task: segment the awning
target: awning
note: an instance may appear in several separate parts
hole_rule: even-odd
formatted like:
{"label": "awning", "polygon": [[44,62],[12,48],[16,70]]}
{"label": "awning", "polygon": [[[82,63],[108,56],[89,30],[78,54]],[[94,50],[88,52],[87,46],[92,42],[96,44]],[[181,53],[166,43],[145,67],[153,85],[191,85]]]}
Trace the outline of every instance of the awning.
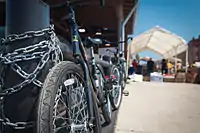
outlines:
{"label": "awning", "polygon": [[129,45],[128,54],[129,52],[129,58],[132,55],[145,50],[151,50],[160,55],[164,57],[162,58],[170,58],[179,54],[187,50],[188,46],[186,41],[182,38],[175,34],[170,32],[163,28],[159,26],[157,26],[139,35],[134,38],[133,39]]}

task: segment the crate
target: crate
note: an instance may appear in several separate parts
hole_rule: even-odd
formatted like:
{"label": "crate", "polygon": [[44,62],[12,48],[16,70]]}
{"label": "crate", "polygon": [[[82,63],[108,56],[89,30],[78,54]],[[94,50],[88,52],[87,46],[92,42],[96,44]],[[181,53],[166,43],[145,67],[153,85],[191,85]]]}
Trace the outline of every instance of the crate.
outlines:
{"label": "crate", "polygon": [[178,83],[184,83],[185,81],[185,79],[183,78],[175,78],[175,82]]}
{"label": "crate", "polygon": [[143,79],[143,81],[149,82],[150,80],[150,76],[144,76]]}
{"label": "crate", "polygon": [[186,82],[189,83],[195,83],[195,80],[198,74],[195,72],[188,72],[186,75]]}
{"label": "crate", "polygon": [[175,78],[164,78],[164,80],[163,78],[164,82],[175,82]]}
{"label": "crate", "polygon": [[159,73],[151,73],[150,76],[150,82],[163,82],[163,75],[162,75]]}
{"label": "crate", "polygon": [[180,72],[176,74],[175,77],[175,82],[178,83],[184,83],[186,80],[186,75],[187,74],[183,73]]}

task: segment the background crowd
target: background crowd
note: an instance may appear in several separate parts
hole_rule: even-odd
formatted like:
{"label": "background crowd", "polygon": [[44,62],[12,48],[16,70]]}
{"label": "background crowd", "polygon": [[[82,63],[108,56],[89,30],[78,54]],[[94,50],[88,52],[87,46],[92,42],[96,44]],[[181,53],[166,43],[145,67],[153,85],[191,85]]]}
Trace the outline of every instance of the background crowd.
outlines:
{"label": "background crowd", "polygon": [[160,62],[156,62],[152,60],[154,59],[150,58],[148,58],[150,59],[146,61],[146,64],[141,65],[139,60],[133,59],[131,64],[129,68],[129,75],[131,75],[135,73],[137,74],[148,75],[151,73],[156,72],[161,72],[159,73],[167,75],[174,74],[175,72],[176,71],[183,71],[184,68],[181,61],[177,61],[176,66],[175,63],[171,62],[171,61],[166,59],[162,59],[162,61]]}

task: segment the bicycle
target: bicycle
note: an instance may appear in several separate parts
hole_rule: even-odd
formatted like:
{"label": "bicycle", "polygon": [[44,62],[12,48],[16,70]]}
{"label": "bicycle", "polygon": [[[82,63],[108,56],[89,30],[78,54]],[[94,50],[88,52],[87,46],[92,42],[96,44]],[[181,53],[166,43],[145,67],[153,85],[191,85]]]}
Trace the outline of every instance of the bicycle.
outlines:
{"label": "bicycle", "polygon": [[[123,85],[124,78],[122,77],[123,75],[123,68],[119,62],[120,61],[118,57],[117,58],[105,55],[103,57],[103,60],[106,60],[111,64],[117,67],[115,68],[117,69],[114,69],[116,72],[118,76],[118,82],[117,84],[113,84],[113,88],[111,94],[112,98],[111,99],[111,103],[114,110],[120,109],[119,108],[121,104],[123,92],[124,83]],[[107,49],[106,51],[112,51],[108,49]],[[114,56],[118,56],[118,54],[117,54]],[[116,97],[118,98],[115,98]]]}
{"label": "bicycle", "polygon": [[117,65],[120,71],[121,79],[121,84],[123,91],[125,89],[126,85],[127,78],[126,77],[126,72],[125,68],[126,64],[125,66],[126,61],[123,57],[122,59],[123,55],[123,53],[121,50],[120,52],[118,48],[116,48],[116,51],[113,51],[109,49],[107,49],[105,50],[111,53],[115,55],[114,56],[112,59],[112,63],[116,65],[116,67]]}
{"label": "bicycle", "polygon": [[[109,105],[110,96],[108,99],[109,94],[109,90],[113,83],[116,82],[114,77],[113,79],[111,73],[110,78],[105,78],[105,76],[101,66],[96,63],[94,58],[93,51],[93,46],[102,44],[102,43],[91,38],[87,38],[90,43],[83,44],[79,35],[78,31],[78,27],[75,18],[75,14],[73,9],[69,1],[59,5],[53,7],[56,8],[67,7],[68,11],[68,15],[61,20],[66,21],[72,34],[73,56],[76,62],[66,61],[61,62],[51,69],[44,82],[39,99],[38,111],[37,122],[37,133],[46,133],[69,132],[79,132],[83,133],[86,132],[101,133],[101,129],[102,125],[100,118],[100,112],[98,107],[100,107],[104,117],[106,125],[111,122],[111,111]],[[85,50],[85,46],[89,47],[92,52],[92,66],[90,66],[88,58]],[[73,118],[77,118],[76,120]]]}
{"label": "bicycle", "polygon": [[[120,82],[121,78],[120,75],[120,71],[116,65],[112,63],[109,56],[108,57],[104,56],[103,55],[103,60],[97,60],[97,64],[99,64],[105,68],[107,68],[106,73],[107,78],[104,78],[104,81],[107,80],[107,85],[106,85],[109,91],[108,90],[109,96],[109,98],[113,109],[115,110],[119,108],[122,98],[121,84]],[[102,39],[96,38],[91,40],[91,38],[90,37],[90,41],[94,43],[95,39],[96,40],[101,42],[101,44],[104,44],[104,40]],[[104,70],[102,69],[100,68],[100,70]],[[94,58],[94,57],[95,56],[91,57]],[[113,81],[108,81],[111,80]],[[102,71],[101,72],[102,74]],[[103,73],[104,75],[104,72]]]}
{"label": "bicycle", "polygon": [[[116,65],[111,64],[105,60],[101,60],[100,58],[96,57],[95,56],[93,47],[96,45],[100,45],[105,44],[98,38],[89,38],[91,37],[87,38],[88,41],[85,46],[90,49],[91,64],[92,68],[93,78],[96,79],[95,75],[97,74],[97,76],[99,80],[100,85],[99,87],[97,82],[96,84],[96,88],[99,88],[99,92],[98,94],[102,95],[102,94],[104,95],[99,98],[102,99],[101,97],[105,97],[103,98],[106,99],[107,106],[107,112],[105,106],[101,107],[102,109],[104,118],[107,119],[106,124],[105,122],[104,126],[109,124],[112,121],[107,118],[111,118],[111,104],[113,108],[114,101],[120,101],[121,97],[113,97],[112,93],[116,85],[116,87],[119,87],[120,85],[120,76],[119,71]],[[104,115],[108,112],[110,117]],[[102,100],[100,101],[105,101],[103,100]],[[102,105],[102,103],[99,104]]]}
{"label": "bicycle", "polygon": [[[122,81],[121,79],[122,89],[124,90],[126,86],[127,80],[127,75],[126,71],[127,73],[126,67],[127,69],[126,65],[127,67],[126,61],[124,57],[124,51],[121,51],[117,48],[119,47],[116,47],[116,51],[113,51],[109,49],[107,49],[105,50],[109,52],[110,55],[111,53],[114,54],[114,58],[112,58],[112,63],[118,66],[118,67],[120,71],[120,73],[122,76],[121,75],[122,79],[121,77]],[[104,40],[104,43],[114,44],[118,44],[127,42],[129,39],[132,40],[132,37],[128,37],[125,41],[114,42],[110,42],[106,40]]]}

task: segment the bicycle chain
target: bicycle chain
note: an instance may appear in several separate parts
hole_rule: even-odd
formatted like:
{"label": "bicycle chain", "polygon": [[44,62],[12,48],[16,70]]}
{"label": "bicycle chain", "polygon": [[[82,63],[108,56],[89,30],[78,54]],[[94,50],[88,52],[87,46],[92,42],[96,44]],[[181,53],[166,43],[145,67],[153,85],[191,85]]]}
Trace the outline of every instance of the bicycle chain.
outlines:
{"label": "bicycle chain", "polygon": [[[35,84],[36,86],[41,87],[43,83],[37,79],[37,76],[44,67],[51,57],[51,59],[54,63],[55,64],[59,63],[63,58],[62,52],[58,44],[59,40],[56,36],[53,25],[49,27],[38,31],[29,31],[22,34],[17,35],[17,34],[10,35],[5,38],[4,37],[1,41],[1,48],[0,61],[1,65],[0,88],[0,95],[1,111],[3,118],[0,118],[0,123],[1,123],[5,126],[9,126],[13,128],[18,130],[21,129],[25,129],[33,126],[34,122],[14,122],[16,123],[11,122],[8,118],[6,118],[3,112],[3,108],[4,108],[3,104],[4,100],[5,97],[13,94],[20,91],[27,85],[31,83]],[[45,36],[45,35],[49,36],[45,40],[35,44],[22,48],[17,49],[15,50],[11,53],[5,53],[4,50],[6,45],[9,45],[9,43],[13,42],[30,38],[37,37]],[[12,70],[16,72],[16,73],[24,79],[22,82],[10,88],[5,89],[4,86],[3,73],[6,71],[2,70],[7,66],[5,65],[10,65]],[[32,73],[28,73],[24,71],[20,65],[17,63],[24,61],[33,60],[37,60],[35,59],[40,59],[40,60],[35,69]]]}

